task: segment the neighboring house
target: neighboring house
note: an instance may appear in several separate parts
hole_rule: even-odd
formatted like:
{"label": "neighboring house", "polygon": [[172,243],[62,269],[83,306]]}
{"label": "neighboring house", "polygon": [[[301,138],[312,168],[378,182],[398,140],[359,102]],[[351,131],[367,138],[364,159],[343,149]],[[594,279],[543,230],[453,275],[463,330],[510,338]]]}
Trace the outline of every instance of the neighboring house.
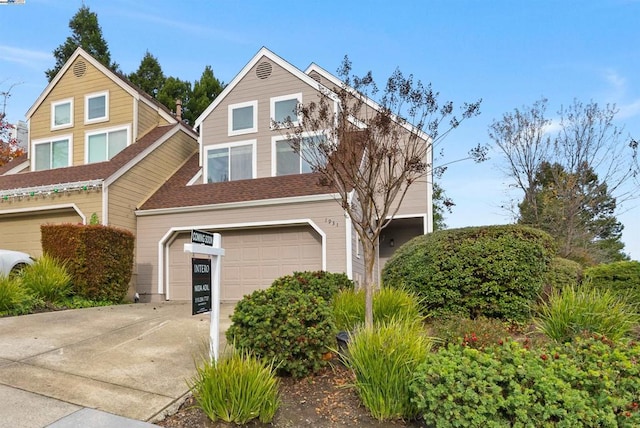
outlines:
{"label": "neighboring house", "polygon": [[[327,90],[340,85],[339,80],[314,64],[303,72],[263,47],[196,121],[195,126],[199,131],[199,151],[161,188],[137,210],[137,290],[144,300],[187,300],[191,298],[190,254],[183,251],[184,244],[190,241],[190,230],[195,229],[222,233],[222,245],[226,252],[222,262],[221,298],[226,301],[236,301],[256,289],[268,287],[275,278],[296,271],[320,269],[345,273],[356,281],[362,281],[363,261],[351,221],[337,202],[333,188],[319,185],[318,177],[290,147],[281,130],[272,128],[272,119],[281,120],[292,113],[297,104],[316,100],[320,90]],[[380,246],[378,266],[382,266],[396,248],[413,237],[430,231],[432,215],[430,179],[411,186],[395,220],[385,230]],[[368,101],[370,108],[376,108],[375,103]]]}
{"label": "neighboring house", "polygon": [[100,223],[137,232],[136,210],[198,150],[197,134],[173,115],[170,111],[122,77],[101,64],[79,47],[26,114],[29,130],[28,153],[0,168],[0,248],[25,251],[35,256],[42,255],[40,225],[46,223],[88,223],[92,215],[96,214]]}

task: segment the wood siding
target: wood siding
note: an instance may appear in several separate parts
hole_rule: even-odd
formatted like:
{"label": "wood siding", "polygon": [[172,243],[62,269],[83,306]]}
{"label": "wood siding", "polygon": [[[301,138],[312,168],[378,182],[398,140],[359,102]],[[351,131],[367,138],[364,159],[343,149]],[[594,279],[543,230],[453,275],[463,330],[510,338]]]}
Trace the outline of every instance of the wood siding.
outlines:
{"label": "wood siding", "polygon": [[149,197],[189,158],[198,150],[197,142],[183,132],[179,131],[148,155],[109,186],[108,213],[109,224],[130,230],[135,233],[136,227],[136,219],[134,211]]}
{"label": "wood siding", "polygon": [[159,107],[153,107],[142,101],[138,103],[138,127],[137,138],[141,137],[157,126],[165,125],[169,122],[159,114]]}

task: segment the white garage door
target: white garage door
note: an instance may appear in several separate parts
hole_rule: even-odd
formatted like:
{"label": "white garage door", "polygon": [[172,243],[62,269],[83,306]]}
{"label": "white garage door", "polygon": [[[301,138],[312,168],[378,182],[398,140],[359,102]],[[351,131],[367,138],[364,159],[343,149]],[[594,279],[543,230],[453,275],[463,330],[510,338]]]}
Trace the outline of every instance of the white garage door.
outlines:
{"label": "white garage door", "polygon": [[[221,279],[221,301],[238,301],[245,295],[257,289],[266,288],[277,278],[295,271],[318,270],[322,269],[322,248],[320,236],[309,226],[293,226],[289,227],[220,231],[222,238],[222,246],[225,250],[225,255],[222,260]],[[190,235],[182,232],[171,245],[169,253],[169,299],[174,300],[191,300],[190,253],[183,253],[183,245],[190,241]]]}
{"label": "white garage door", "polygon": [[82,218],[74,210],[54,210],[45,212],[13,214],[0,216],[0,248],[21,251],[25,252],[35,257],[42,256],[41,235],[40,227],[42,224],[77,223],[82,222]]}

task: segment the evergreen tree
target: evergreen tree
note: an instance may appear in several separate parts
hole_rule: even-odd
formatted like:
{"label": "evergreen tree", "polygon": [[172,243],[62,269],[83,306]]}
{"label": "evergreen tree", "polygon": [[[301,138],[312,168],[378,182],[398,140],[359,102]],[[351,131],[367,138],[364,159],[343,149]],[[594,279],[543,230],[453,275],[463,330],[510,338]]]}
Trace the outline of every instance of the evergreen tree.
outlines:
{"label": "evergreen tree", "polygon": [[131,82],[139,87],[146,93],[154,97],[154,98],[158,96],[160,89],[164,86],[166,79],[158,59],[149,52],[147,50],[136,72],[129,74],[128,78]]}
{"label": "evergreen tree", "polygon": [[78,11],[72,18],[69,23],[69,27],[72,32],[71,36],[67,37],[66,41],[55,49],[53,52],[56,62],[55,66],[45,72],[50,83],[75,51],[77,47],[81,47],[101,63],[115,71],[118,71],[118,64],[112,62],[108,46],[102,35],[101,27],[99,26],[97,14],[90,11],[88,6],[82,5]]}
{"label": "evergreen tree", "polygon": [[175,111],[176,105],[176,100],[179,99],[182,101],[182,105],[184,106],[188,105],[191,95],[191,83],[187,81],[182,81],[181,79],[173,77],[168,77],[165,81],[163,86],[160,89],[156,98],[160,103],[164,105],[172,111]]}
{"label": "evergreen tree", "polygon": [[186,106],[184,117],[187,122],[193,124],[197,118],[213,101],[223,90],[224,86],[214,75],[212,68],[208,64],[203,72],[199,81],[194,82],[193,91],[189,100]]}

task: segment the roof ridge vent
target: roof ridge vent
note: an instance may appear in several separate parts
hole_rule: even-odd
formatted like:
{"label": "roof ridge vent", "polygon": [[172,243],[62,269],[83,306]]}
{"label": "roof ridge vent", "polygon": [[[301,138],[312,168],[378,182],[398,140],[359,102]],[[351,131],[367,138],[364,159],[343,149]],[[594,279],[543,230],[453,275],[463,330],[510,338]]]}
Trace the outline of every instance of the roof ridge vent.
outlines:
{"label": "roof ridge vent", "polygon": [[272,73],[272,64],[267,61],[263,61],[257,65],[256,70],[256,75],[259,79],[263,80],[269,78]]}

